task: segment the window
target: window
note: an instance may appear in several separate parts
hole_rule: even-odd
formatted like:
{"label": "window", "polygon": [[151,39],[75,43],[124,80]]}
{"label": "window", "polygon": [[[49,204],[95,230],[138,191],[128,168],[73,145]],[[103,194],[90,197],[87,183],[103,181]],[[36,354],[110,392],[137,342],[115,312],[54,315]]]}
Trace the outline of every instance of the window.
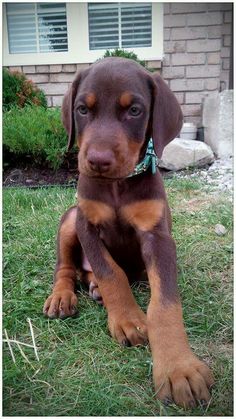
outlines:
{"label": "window", "polygon": [[37,53],[54,52],[62,52],[68,50],[67,30],[66,11],[66,7],[65,3],[8,3],[6,6],[8,32],[9,48],[10,54]]}
{"label": "window", "polygon": [[152,47],[152,3],[90,3],[88,6],[89,32],[89,49],[92,50],[122,48]]}
{"label": "window", "polygon": [[159,2],[140,2],[136,1],[132,3],[125,2],[105,3],[75,1],[60,3],[59,0],[47,2],[26,2],[12,3],[7,0],[3,5],[3,65],[8,66],[16,66],[91,63],[102,57],[107,49],[123,48],[126,50],[135,52],[141,60],[161,60],[163,56],[163,4]]}

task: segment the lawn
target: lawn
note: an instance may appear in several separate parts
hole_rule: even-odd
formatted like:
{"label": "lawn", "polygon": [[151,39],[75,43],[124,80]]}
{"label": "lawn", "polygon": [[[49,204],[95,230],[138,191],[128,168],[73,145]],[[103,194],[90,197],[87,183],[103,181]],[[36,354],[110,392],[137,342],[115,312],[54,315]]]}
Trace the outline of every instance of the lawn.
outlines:
{"label": "lawn", "polygon": [[[89,299],[85,290],[81,288],[79,292],[79,317],[72,319],[48,321],[42,314],[42,306],[51,289],[56,251],[55,238],[60,215],[75,202],[75,190],[71,188],[13,189],[4,189],[3,235],[4,275],[3,281],[4,301],[3,340],[3,373],[4,381],[3,416],[204,416],[233,416],[232,351],[232,205],[224,193],[215,194],[195,179],[191,180],[171,178],[165,181],[173,217],[173,234],[177,243],[178,263],[178,280],[183,305],[185,322],[192,349],[212,367],[216,380],[210,404],[205,408],[198,407],[190,413],[174,405],[166,407],[154,398],[151,356],[149,347],[123,348],[110,338],[107,327],[105,309]],[[132,288],[141,307],[146,311],[150,290],[144,282]],[[214,229],[219,222],[227,228],[225,236],[217,236]],[[16,342],[11,342],[12,354],[9,349],[7,338]],[[33,346],[33,335],[38,351]],[[18,341],[31,346],[22,345]]]}

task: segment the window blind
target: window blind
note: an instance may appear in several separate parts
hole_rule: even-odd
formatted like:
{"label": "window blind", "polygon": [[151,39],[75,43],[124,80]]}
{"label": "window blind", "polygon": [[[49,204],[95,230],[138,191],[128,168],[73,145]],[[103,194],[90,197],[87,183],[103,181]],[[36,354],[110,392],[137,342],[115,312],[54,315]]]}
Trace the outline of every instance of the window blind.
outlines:
{"label": "window blind", "polygon": [[89,46],[91,50],[98,49],[130,48],[141,47],[148,47],[152,45],[152,3],[91,3],[88,5],[89,27]]}
{"label": "window blind", "polygon": [[54,51],[52,52],[64,51],[68,50],[67,28],[66,13],[66,7],[65,3],[6,3],[7,15],[7,19],[9,46],[9,53],[24,53],[47,52]]}

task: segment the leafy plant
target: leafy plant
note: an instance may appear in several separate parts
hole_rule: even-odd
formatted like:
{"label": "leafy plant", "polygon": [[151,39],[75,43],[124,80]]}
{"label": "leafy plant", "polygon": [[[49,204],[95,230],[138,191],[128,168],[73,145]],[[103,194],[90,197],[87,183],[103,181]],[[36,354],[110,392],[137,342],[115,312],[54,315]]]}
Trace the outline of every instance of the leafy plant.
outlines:
{"label": "leafy plant", "polygon": [[141,65],[146,68],[146,62],[142,60],[140,60],[136,54],[134,52],[121,49],[117,49],[113,50],[107,50],[104,55],[103,58],[110,57],[121,57],[131,59],[137,62]]}
{"label": "leafy plant", "polygon": [[3,113],[3,141],[4,149],[11,152],[16,156],[32,156],[36,163],[45,164],[46,160],[51,168],[56,169],[62,164],[66,150],[67,136],[61,121],[61,113],[59,108],[51,109],[45,109],[44,107],[33,105],[26,105],[24,108],[14,107],[8,112]]}
{"label": "leafy plant", "polygon": [[11,72],[7,69],[3,69],[3,111],[9,111],[13,105],[14,106],[23,107],[27,105],[35,105],[42,106],[46,108],[47,104],[46,97],[43,91],[38,88],[31,80],[28,80],[24,74],[19,72]]}

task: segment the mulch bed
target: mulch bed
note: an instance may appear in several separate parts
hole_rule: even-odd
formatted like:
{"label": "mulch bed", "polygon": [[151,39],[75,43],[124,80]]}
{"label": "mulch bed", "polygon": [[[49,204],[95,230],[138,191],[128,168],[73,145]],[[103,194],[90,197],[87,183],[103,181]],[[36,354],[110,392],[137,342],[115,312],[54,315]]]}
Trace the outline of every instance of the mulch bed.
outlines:
{"label": "mulch bed", "polygon": [[31,187],[39,187],[53,185],[64,185],[71,186],[76,185],[78,178],[78,174],[77,169],[61,168],[55,171],[51,169],[47,168],[31,167],[18,167],[16,168],[9,168],[4,170],[3,177],[3,186],[8,187],[20,186]]}

